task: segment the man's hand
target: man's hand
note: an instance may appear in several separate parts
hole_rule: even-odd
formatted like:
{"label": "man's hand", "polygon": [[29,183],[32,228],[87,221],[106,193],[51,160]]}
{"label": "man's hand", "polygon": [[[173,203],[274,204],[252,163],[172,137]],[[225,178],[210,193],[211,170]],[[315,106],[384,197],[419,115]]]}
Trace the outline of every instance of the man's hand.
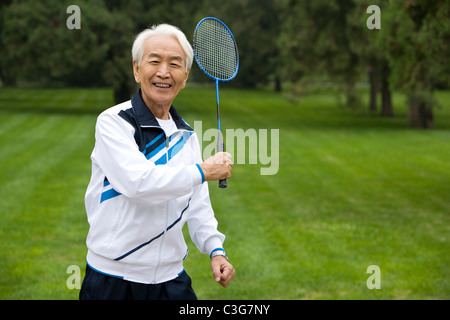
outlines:
{"label": "man's hand", "polygon": [[227,260],[224,256],[216,256],[212,258],[211,263],[211,267],[214,278],[216,282],[217,282],[224,287],[226,287],[229,285],[233,278],[235,273],[235,269],[233,267]]}
{"label": "man's hand", "polygon": [[203,171],[205,177],[205,181],[213,181],[225,179],[229,179],[231,176],[232,168],[233,164],[231,160],[231,155],[226,152],[219,152],[205,160],[200,166]]}

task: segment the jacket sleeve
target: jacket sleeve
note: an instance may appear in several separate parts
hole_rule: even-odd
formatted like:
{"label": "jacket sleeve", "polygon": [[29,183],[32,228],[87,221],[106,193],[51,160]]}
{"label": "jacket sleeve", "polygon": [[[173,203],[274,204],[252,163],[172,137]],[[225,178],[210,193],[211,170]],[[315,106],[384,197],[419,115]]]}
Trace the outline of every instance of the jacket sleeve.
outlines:
{"label": "jacket sleeve", "polygon": [[[190,205],[190,213],[188,219],[187,218],[188,227],[191,239],[202,254],[210,254],[215,248],[223,248],[223,243],[225,239],[224,235],[218,231],[218,223],[214,214],[209,195],[208,184],[204,183],[196,186],[194,189]],[[202,162],[201,153],[196,134],[193,140],[196,160],[197,164]]]}
{"label": "jacket sleeve", "polygon": [[191,192],[194,187],[202,183],[202,175],[195,164],[191,165],[181,164],[175,166],[161,165],[156,165],[152,162],[147,160],[143,153],[139,151],[134,139],[132,127],[115,114],[103,113],[97,119],[95,134],[95,147],[91,157],[98,165],[116,191],[133,200],[153,205],[182,196]]}

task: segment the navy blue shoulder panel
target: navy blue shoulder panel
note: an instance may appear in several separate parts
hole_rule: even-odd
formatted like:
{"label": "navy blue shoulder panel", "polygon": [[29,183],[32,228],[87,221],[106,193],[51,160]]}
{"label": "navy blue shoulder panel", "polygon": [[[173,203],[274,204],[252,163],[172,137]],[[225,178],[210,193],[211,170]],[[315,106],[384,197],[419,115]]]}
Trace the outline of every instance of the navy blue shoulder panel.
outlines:
{"label": "navy blue shoulder panel", "polygon": [[129,123],[135,130],[134,133],[134,138],[139,149],[142,153],[146,150],[146,146],[152,141],[159,136],[164,140],[165,138],[163,129],[159,127],[141,127],[140,123],[136,117],[132,108],[120,111],[119,116]]}
{"label": "navy blue shoulder panel", "polygon": [[[148,154],[152,151],[151,148],[159,146],[166,138],[163,130],[159,125],[157,120],[150,110],[145,104],[142,99],[141,94],[139,89],[131,100],[132,107],[128,109],[120,111],[118,115],[132,126],[135,130],[134,137],[140,151]],[[173,106],[172,106],[169,111],[176,125],[179,130],[194,131],[181,117]]]}

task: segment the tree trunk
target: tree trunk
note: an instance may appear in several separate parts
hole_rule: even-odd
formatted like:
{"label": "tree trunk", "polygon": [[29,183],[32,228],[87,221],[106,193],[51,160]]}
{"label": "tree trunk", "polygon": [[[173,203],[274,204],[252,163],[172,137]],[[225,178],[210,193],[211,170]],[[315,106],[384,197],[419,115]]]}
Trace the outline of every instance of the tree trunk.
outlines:
{"label": "tree trunk", "polygon": [[3,82],[3,85],[7,87],[15,87],[17,86],[17,82],[15,77],[13,73],[12,72],[8,72],[8,70],[2,69],[0,69],[0,77]]}
{"label": "tree trunk", "polygon": [[355,86],[353,83],[348,82],[345,86],[346,100],[347,107],[348,107],[353,110],[357,110],[361,102],[357,94]]}
{"label": "tree trunk", "polygon": [[275,79],[275,91],[277,92],[281,92],[282,88],[282,86],[281,82],[280,77],[276,76]]}
{"label": "tree trunk", "polygon": [[373,64],[368,67],[368,71],[367,71],[369,79],[370,87],[370,94],[369,111],[376,111],[377,107],[377,94],[379,89],[378,86],[377,76],[376,75],[377,69],[374,64]]}
{"label": "tree trunk", "polygon": [[381,85],[382,101],[382,105],[381,116],[386,117],[391,117],[394,115],[393,110],[392,104],[391,93],[389,86],[390,67],[389,66],[387,61],[382,62],[381,71]]}
{"label": "tree trunk", "polygon": [[410,98],[409,107],[408,118],[409,122],[413,127],[426,129],[427,128],[434,128],[434,121],[433,112],[431,106],[428,106],[426,102],[419,99]]}
{"label": "tree trunk", "polygon": [[120,83],[122,84],[118,87],[115,87],[114,90],[114,100],[116,104],[117,104],[130,100],[130,99],[132,92],[132,87],[126,83]]}

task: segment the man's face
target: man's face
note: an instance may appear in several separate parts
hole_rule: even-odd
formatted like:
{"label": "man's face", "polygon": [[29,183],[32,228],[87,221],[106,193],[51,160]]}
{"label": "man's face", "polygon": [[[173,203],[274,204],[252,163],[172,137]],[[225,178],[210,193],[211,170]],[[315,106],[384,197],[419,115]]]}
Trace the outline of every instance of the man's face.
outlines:
{"label": "man's face", "polygon": [[136,61],[133,62],[135,81],[141,84],[142,97],[144,101],[149,108],[160,107],[169,108],[179,91],[184,88],[190,71],[186,71],[186,56],[178,41],[173,37],[162,35],[156,35],[147,39],[144,45],[144,52],[140,66],[138,67]]}

